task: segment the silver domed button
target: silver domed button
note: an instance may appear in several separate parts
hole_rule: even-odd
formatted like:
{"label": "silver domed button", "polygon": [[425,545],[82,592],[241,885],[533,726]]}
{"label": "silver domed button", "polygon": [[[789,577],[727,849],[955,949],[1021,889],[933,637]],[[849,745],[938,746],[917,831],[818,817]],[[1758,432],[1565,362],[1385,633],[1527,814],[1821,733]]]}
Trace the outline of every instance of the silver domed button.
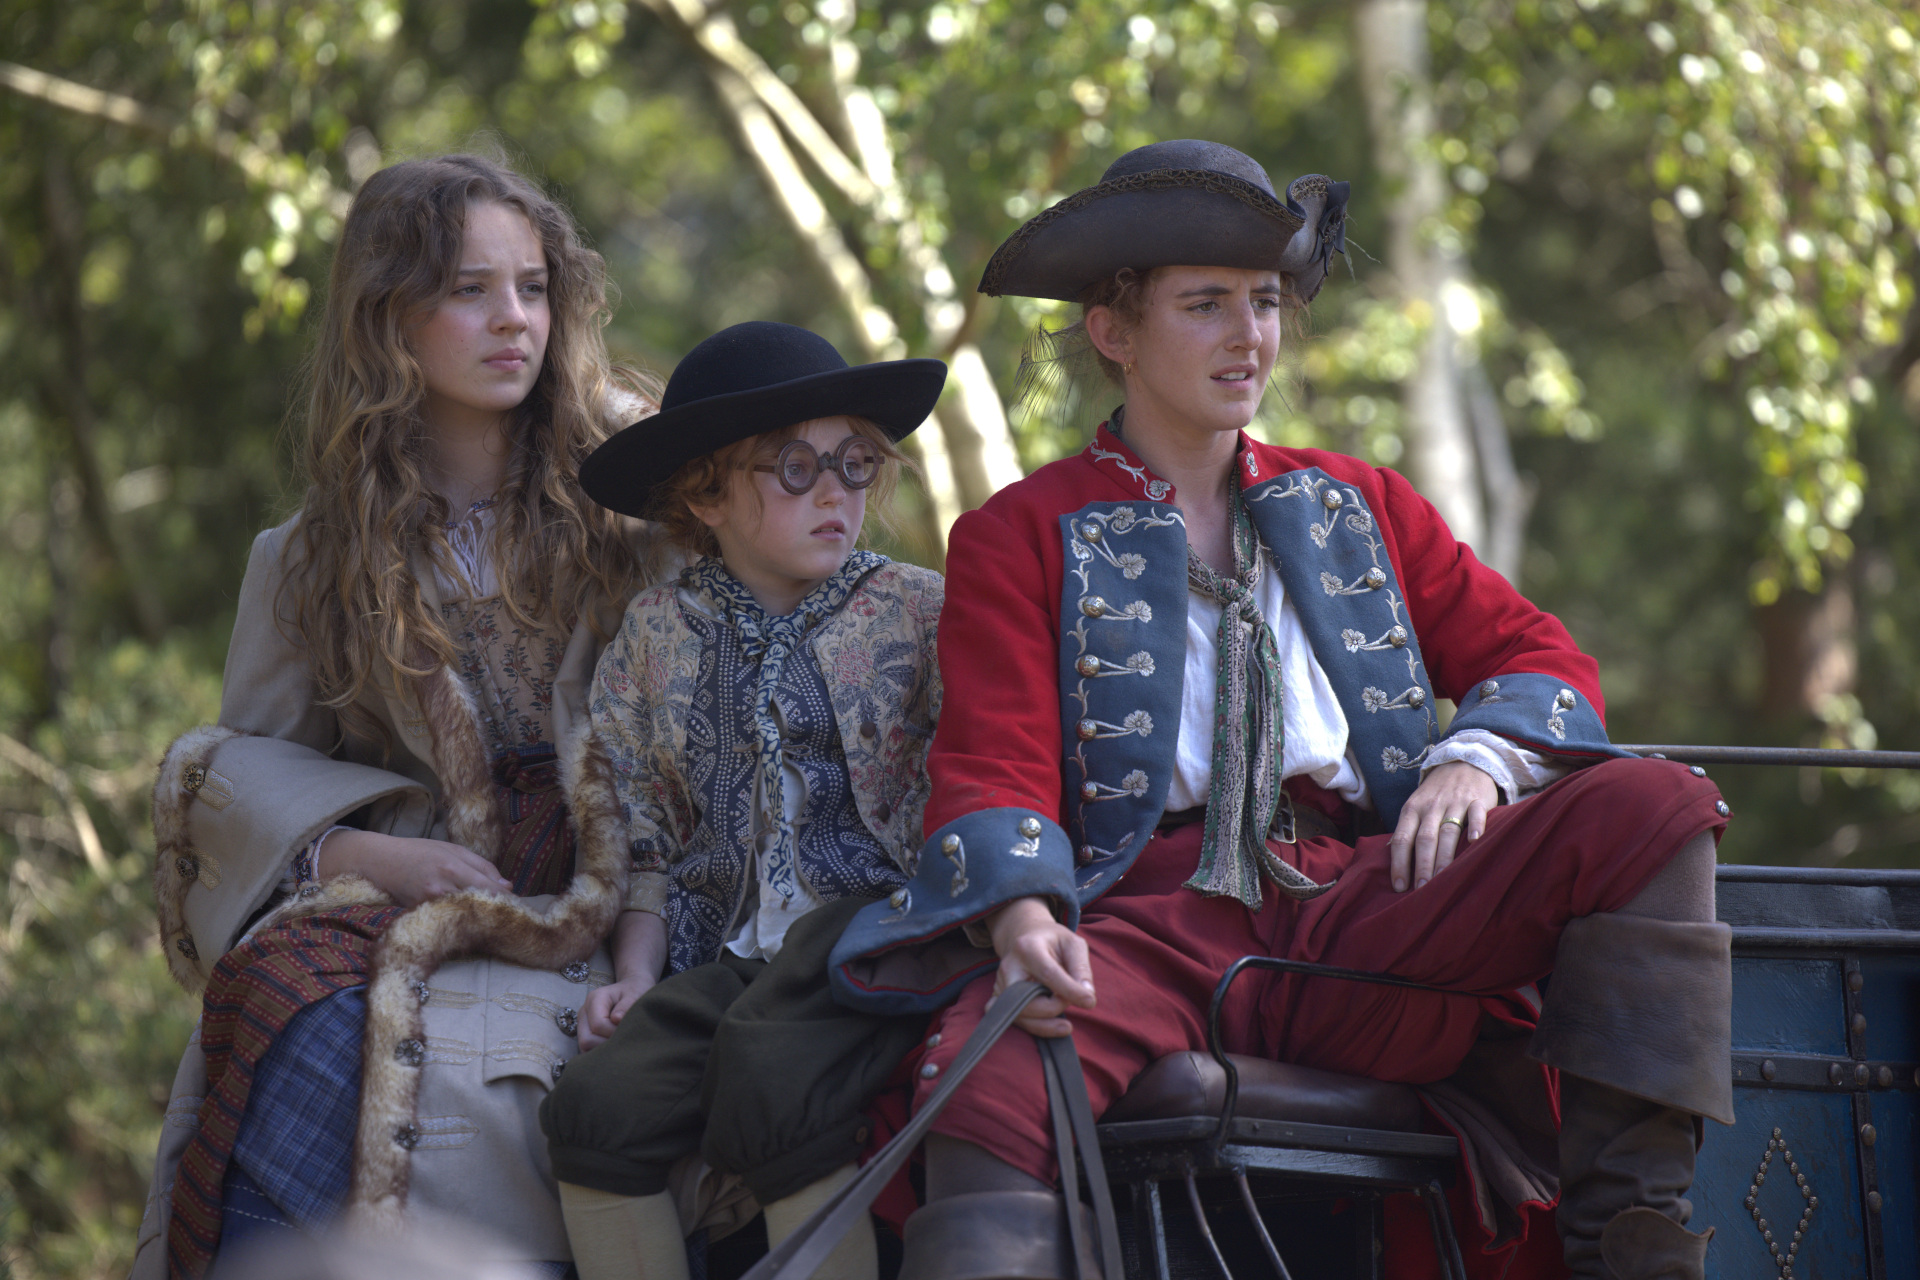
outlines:
{"label": "silver domed button", "polygon": [[1039,837],[1042,831],[1042,825],[1039,819],[1030,816],[1021,819],[1018,825],[1018,830],[1022,836],[1031,839]]}
{"label": "silver domed button", "polygon": [[1336,511],[1342,508],[1344,504],[1344,498],[1340,492],[1330,488],[1322,497],[1323,505],[1331,511]]}
{"label": "silver domed button", "polygon": [[1102,597],[1095,595],[1087,597],[1080,602],[1080,609],[1084,615],[1091,618],[1099,618],[1106,612],[1106,603]]}
{"label": "silver domed button", "polygon": [[1496,680],[1488,680],[1483,682],[1479,688],[1480,697],[1484,699],[1494,697],[1499,691],[1499,686]]}

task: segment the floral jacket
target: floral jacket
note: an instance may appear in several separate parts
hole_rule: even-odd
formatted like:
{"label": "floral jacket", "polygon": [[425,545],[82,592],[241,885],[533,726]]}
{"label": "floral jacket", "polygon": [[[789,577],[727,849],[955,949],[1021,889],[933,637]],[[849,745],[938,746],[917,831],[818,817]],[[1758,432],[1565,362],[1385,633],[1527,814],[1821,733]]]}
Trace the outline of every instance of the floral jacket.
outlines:
{"label": "floral jacket", "polygon": [[[728,868],[688,866],[691,860],[749,856],[725,841],[697,838],[705,821],[689,755],[688,728],[698,687],[703,642],[688,617],[691,604],[679,583],[669,582],[647,589],[632,601],[619,632],[601,657],[588,703],[596,745],[611,767],[633,864],[625,906],[669,916],[670,933],[676,905],[709,922],[698,951],[717,953],[738,907],[741,877]],[[916,863],[930,788],[924,764],[940,709],[942,689],[934,650],[945,585],[939,574],[913,565],[889,562],[867,575],[837,612],[813,630],[806,643],[826,684],[859,817],[900,871],[910,877]],[[673,903],[675,893],[713,896],[715,901]]]}

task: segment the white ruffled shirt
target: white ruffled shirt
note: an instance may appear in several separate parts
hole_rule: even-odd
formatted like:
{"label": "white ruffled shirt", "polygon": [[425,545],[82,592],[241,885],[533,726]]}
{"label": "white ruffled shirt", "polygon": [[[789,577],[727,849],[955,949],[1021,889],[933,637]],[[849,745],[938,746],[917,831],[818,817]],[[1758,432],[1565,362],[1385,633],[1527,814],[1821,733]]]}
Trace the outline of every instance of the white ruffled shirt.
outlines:
{"label": "white ruffled shirt", "polygon": [[[1283,777],[1303,776],[1359,807],[1373,808],[1364,779],[1349,747],[1349,724],[1327,674],[1315,656],[1278,574],[1270,560],[1256,588],[1256,598],[1276,641],[1284,688]],[[1206,804],[1209,795],[1218,663],[1216,636],[1222,606],[1204,595],[1189,593],[1181,717],[1174,772],[1165,807],[1174,812]],[[1466,761],[1491,776],[1508,802],[1526,795],[1561,777],[1566,770],[1500,736],[1480,730],[1464,730],[1436,746],[1422,763],[1422,774],[1449,761]]]}

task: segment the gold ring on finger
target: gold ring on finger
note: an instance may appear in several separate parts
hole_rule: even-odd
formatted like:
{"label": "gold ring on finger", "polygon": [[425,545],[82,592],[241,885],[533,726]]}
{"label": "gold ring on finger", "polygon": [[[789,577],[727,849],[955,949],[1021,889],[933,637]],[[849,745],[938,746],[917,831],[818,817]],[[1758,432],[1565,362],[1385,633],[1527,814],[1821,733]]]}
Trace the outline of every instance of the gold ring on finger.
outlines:
{"label": "gold ring on finger", "polygon": [[1440,825],[1452,825],[1458,827],[1464,827],[1463,823],[1459,818],[1448,817],[1440,820]]}

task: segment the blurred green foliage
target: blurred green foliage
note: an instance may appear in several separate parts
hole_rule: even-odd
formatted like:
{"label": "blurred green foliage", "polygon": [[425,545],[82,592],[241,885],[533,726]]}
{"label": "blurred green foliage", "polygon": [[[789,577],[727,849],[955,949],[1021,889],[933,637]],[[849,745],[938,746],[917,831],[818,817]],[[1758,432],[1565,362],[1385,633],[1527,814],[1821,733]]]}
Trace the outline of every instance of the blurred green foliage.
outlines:
{"label": "blurred green foliage", "polygon": [[[0,58],[96,92],[59,101],[0,73],[0,559],[0,1275],[105,1277],[127,1264],[168,1082],[195,1008],[167,979],[153,940],[144,791],[167,739],[216,715],[219,669],[247,540],[296,501],[282,422],[346,194],[380,162],[469,145],[503,148],[572,204],[625,294],[609,336],[615,351],[661,368],[715,327],[757,316],[810,324],[850,349],[848,322],[780,219],[691,49],[644,4],[613,0],[95,0],[0,0]],[[1476,286],[1446,305],[1492,376],[1537,495],[1521,585],[1600,656],[1617,740],[1920,746],[1920,537],[1906,508],[1920,478],[1914,277],[1920,258],[1920,17],[1870,0],[1452,0],[1429,10],[1441,156],[1454,188],[1441,226],[1472,263]],[[1045,304],[980,299],[969,288],[999,238],[1131,146],[1163,137],[1209,136],[1247,149],[1279,179],[1313,171],[1353,180],[1352,277],[1330,281],[1291,379],[1263,410],[1262,431],[1392,463],[1404,438],[1399,395],[1430,317],[1405,308],[1374,260],[1385,202],[1357,89],[1348,8],[1341,3],[739,0],[723,5],[744,41],[835,131],[847,75],[870,92],[893,136],[906,217],[883,226],[824,196],[914,354],[934,354],[900,266],[902,224],[940,249],[1004,393],[1033,326],[1062,318]],[[1723,770],[1737,816],[1722,854],[1733,860],[1912,863],[1920,831],[1920,781],[1902,777]],[[1029,468],[1077,447],[1107,405],[1094,395],[1066,412],[1015,409],[1016,444]]]}

